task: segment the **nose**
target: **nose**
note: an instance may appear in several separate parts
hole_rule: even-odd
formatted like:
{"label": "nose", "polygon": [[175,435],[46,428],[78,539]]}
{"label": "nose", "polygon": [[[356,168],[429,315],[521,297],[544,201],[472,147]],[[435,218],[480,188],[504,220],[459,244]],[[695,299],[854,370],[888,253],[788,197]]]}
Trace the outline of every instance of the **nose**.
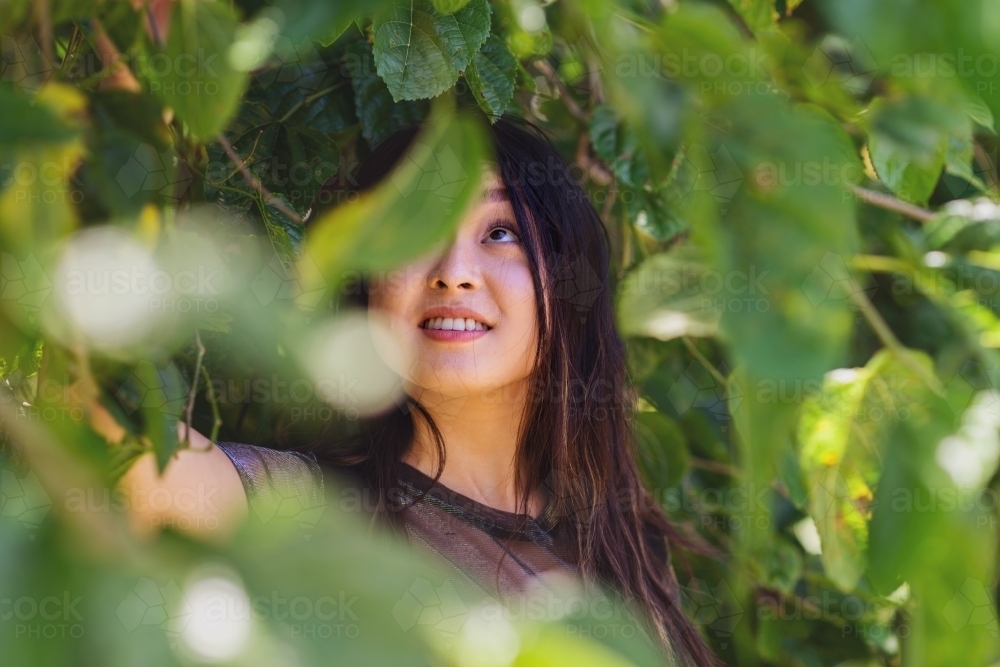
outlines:
{"label": "nose", "polygon": [[460,239],[456,239],[444,252],[433,266],[428,274],[428,285],[431,289],[444,290],[456,289],[461,290],[476,290],[481,286],[482,276],[474,255],[474,250],[470,248]]}

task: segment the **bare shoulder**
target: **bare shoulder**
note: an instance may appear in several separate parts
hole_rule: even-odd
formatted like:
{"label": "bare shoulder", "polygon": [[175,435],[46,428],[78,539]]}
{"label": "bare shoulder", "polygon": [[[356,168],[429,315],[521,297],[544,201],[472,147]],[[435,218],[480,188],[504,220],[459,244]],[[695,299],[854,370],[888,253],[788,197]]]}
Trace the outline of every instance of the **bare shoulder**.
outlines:
{"label": "bare shoulder", "polygon": [[137,532],[145,534],[164,528],[172,528],[211,539],[224,539],[246,518],[248,511],[247,495],[235,466],[226,453],[200,433],[193,431],[190,440],[190,446],[179,451],[171,458],[162,475],[158,472],[153,453],[145,454],[136,461],[119,483],[119,487],[128,500],[130,519]]}

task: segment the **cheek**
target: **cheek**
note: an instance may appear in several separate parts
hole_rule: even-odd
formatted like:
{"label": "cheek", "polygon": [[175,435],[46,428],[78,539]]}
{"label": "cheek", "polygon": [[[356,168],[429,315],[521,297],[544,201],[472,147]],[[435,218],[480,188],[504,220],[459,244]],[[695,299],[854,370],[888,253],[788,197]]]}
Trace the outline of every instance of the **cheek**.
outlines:
{"label": "cheek", "polygon": [[420,292],[421,281],[416,271],[406,268],[373,276],[369,282],[369,308],[376,310],[394,319],[408,321],[416,299]]}
{"label": "cheek", "polygon": [[533,366],[539,328],[536,294],[531,272],[526,264],[508,267],[502,274],[497,287],[498,301],[508,321],[509,343],[525,355],[527,364]]}

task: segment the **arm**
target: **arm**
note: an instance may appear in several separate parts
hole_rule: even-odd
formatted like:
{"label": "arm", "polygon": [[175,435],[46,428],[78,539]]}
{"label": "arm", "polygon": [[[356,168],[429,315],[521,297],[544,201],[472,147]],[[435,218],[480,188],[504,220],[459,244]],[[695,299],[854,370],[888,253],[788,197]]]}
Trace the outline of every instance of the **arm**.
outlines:
{"label": "arm", "polygon": [[[149,534],[161,528],[173,528],[185,533],[209,539],[225,539],[241,524],[248,514],[248,499],[241,480],[233,464],[225,453],[200,433],[192,431],[190,441],[191,446],[174,453],[162,475],[158,474],[154,454],[148,453],[138,458],[119,483],[119,489],[126,499],[131,524],[138,534]],[[184,423],[178,423],[179,437],[184,438]]]}

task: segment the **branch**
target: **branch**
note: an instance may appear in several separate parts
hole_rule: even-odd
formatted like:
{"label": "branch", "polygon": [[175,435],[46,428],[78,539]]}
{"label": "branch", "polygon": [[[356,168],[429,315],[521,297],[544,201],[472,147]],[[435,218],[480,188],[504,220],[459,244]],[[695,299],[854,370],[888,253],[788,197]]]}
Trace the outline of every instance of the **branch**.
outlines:
{"label": "branch", "polygon": [[558,75],[549,63],[543,59],[535,60],[535,67],[542,72],[554,87],[559,91],[560,95],[564,100],[567,108],[573,116],[585,123],[590,123],[587,115],[572,96],[568,89],[558,76]]}
{"label": "branch", "polygon": [[35,16],[38,23],[40,47],[49,67],[54,67],[55,63],[55,58],[53,32],[50,9],[48,0],[35,0],[34,4]]}
{"label": "branch", "polygon": [[989,158],[983,147],[980,143],[976,142],[974,145],[974,151],[975,159],[988,177],[985,181],[995,187],[1000,187],[1000,178],[997,177],[996,169],[991,163]]}
{"label": "branch", "polygon": [[200,373],[202,368],[202,363],[205,352],[205,348],[200,339],[200,334],[196,328],[195,335],[195,342],[197,349],[196,363],[188,398],[185,408],[185,443],[190,449],[190,435],[192,431],[192,423],[193,409],[196,396]]}
{"label": "branch", "polygon": [[728,476],[733,478],[740,479],[744,478],[744,473],[739,469],[727,464],[697,457],[690,457],[689,462],[691,467],[700,469]]}
{"label": "branch", "polygon": [[903,201],[893,196],[850,184],[849,189],[861,200],[871,205],[895,212],[921,222],[928,222],[936,216],[933,212]]}
{"label": "branch", "polygon": [[223,422],[219,412],[218,403],[211,382],[211,378],[204,364],[201,369],[206,382],[206,391],[208,400],[212,408],[213,416],[213,425],[209,440],[213,443],[217,441],[219,430]]}
{"label": "branch", "polygon": [[862,314],[880,341],[896,355],[900,360],[904,364],[927,384],[930,389],[939,395],[943,395],[943,388],[937,376],[917,361],[911,350],[901,343],[861,288],[855,281],[851,280],[850,291],[851,289],[850,299]]}
{"label": "branch", "polygon": [[682,339],[689,352],[699,361],[719,384],[723,391],[728,391],[728,380],[700,351],[690,336],[683,336]]}
{"label": "branch", "polygon": [[257,192],[264,198],[266,202],[272,205],[290,219],[302,225],[301,216],[289,208],[271,193],[260,182],[245,166],[245,161],[240,158],[223,134],[219,133],[216,138],[230,159],[236,166],[249,186]]}

